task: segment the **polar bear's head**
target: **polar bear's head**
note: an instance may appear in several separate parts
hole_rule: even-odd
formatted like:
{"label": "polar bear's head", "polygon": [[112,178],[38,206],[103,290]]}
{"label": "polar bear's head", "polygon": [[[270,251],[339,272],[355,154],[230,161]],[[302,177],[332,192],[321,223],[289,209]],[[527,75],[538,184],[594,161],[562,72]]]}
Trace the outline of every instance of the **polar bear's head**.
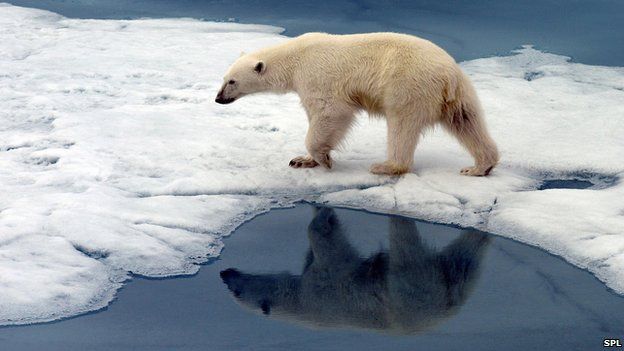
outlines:
{"label": "polar bear's head", "polygon": [[249,309],[254,311],[261,312],[265,315],[291,313],[298,308],[298,301],[301,281],[300,277],[288,273],[268,274],[249,274],[238,271],[237,269],[230,268],[220,272],[221,278],[235,297],[237,302]]}
{"label": "polar bear's head", "polygon": [[243,55],[236,60],[228,70],[223,80],[223,84],[214,101],[221,104],[228,104],[245,95],[251,94],[268,90],[269,86],[264,76],[266,69],[266,65],[264,61],[250,55]]}

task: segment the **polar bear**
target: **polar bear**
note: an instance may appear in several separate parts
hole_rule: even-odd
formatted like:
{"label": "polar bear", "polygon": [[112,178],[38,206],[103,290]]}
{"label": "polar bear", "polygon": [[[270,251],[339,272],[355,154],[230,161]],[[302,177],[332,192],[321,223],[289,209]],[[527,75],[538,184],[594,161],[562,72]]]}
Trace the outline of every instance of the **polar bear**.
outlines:
{"label": "polar bear", "polygon": [[389,250],[383,250],[365,259],[351,246],[335,212],[329,208],[320,208],[308,228],[310,247],[301,276],[287,273],[267,274],[254,274],[244,273],[232,268],[222,271],[220,276],[238,302],[247,308],[280,319],[298,322],[308,326],[319,327],[348,328],[353,327],[398,334],[413,334],[432,327],[457,313],[470,294],[480,274],[480,263],[490,240],[487,235],[473,230],[467,230],[442,250],[438,252],[425,244],[420,237],[415,221],[398,217],[390,217],[389,230]]}
{"label": "polar bear", "polygon": [[412,165],[417,142],[423,132],[436,124],[441,124],[469,151],[475,161],[475,165],[461,170],[462,175],[487,176],[499,160],[497,148],[486,128],[481,107],[475,91],[468,78],[449,54],[431,42],[411,35],[391,33],[379,33],[344,35],[334,35],[322,33],[308,33],[280,44],[243,55],[234,62],[225,75],[223,84],[215,100],[219,104],[228,104],[246,95],[262,92],[285,93],[296,91],[308,116],[309,126],[305,142],[309,155],[292,158],[290,167],[314,167],[320,164],[328,169],[332,167],[331,151],[340,145],[353,123],[356,113],[363,110],[374,116],[385,116],[387,123],[387,161],[371,166],[371,172],[376,174],[399,175],[408,172]]}

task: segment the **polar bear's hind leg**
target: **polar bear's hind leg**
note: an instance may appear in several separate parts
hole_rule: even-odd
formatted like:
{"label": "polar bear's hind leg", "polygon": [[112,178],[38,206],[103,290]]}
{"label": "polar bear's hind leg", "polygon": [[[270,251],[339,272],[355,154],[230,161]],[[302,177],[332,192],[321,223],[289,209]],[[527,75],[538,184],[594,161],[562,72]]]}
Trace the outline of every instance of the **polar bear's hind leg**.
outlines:
{"label": "polar bear's hind leg", "polygon": [[416,146],[425,127],[423,119],[415,118],[408,113],[391,113],[386,117],[387,123],[387,159],[385,162],[371,165],[370,171],[375,174],[386,175],[400,175],[408,172],[412,166]]}
{"label": "polar bear's hind leg", "polygon": [[463,104],[455,110],[452,115],[443,120],[443,124],[447,130],[459,140],[460,144],[467,149],[475,161],[475,165],[470,167],[463,168],[460,172],[462,175],[475,176],[487,176],[498,162],[499,158],[497,147],[487,131],[484,121],[479,108],[474,108],[468,105]]}

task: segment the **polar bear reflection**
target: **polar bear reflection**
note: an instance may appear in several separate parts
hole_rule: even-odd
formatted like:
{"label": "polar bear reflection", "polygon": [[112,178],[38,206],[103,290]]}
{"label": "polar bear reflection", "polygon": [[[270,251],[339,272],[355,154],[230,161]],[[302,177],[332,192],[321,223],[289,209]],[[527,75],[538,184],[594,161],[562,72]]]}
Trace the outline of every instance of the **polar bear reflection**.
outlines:
{"label": "polar bear reflection", "polygon": [[415,221],[397,217],[390,217],[389,236],[390,246],[388,251],[378,252],[368,259],[361,258],[347,240],[334,211],[328,208],[320,208],[308,228],[310,247],[301,276],[287,273],[271,274],[247,274],[231,268],[221,272],[221,277],[238,301],[245,307],[262,312],[275,318],[301,322],[309,326],[324,327],[357,327],[402,334],[414,333],[432,326],[453,315],[465,301],[478,277],[480,261],[489,241],[487,235],[474,231],[466,231],[440,252],[435,252],[421,241]]}

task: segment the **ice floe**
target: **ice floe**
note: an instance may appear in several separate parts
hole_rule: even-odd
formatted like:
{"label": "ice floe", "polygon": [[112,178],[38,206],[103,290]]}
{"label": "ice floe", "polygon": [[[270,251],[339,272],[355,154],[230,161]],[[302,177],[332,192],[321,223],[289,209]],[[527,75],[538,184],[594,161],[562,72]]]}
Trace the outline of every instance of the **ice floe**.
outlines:
{"label": "ice floe", "polygon": [[[0,324],[21,324],[53,320],[104,307],[130,274],[158,277],[195,273],[200,263],[220,254],[223,236],[254,215],[299,199],[391,213],[400,213],[433,221],[472,226],[542,247],[594,273],[610,287],[624,293],[624,160],[624,68],[591,66],[569,62],[568,58],[524,47],[509,56],[478,59],[461,64],[473,80],[482,99],[491,131],[501,150],[502,163],[487,179],[459,176],[459,169],[472,161],[453,139],[438,130],[431,132],[418,147],[414,172],[398,179],[372,175],[366,171],[371,163],[383,160],[385,152],[385,127],[382,121],[361,117],[343,149],[335,154],[335,170],[288,168],[290,158],[306,153],[303,144],[307,120],[296,95],[257,95],[224,107],[213,102],[225,68],[241,53],[286,40],[278,27],[177,19],[113,20],[68,19],[49,12],[0,4],[0,244]],[[596,184],[586,189],[539,189],[543,179],[583,179]]]}

